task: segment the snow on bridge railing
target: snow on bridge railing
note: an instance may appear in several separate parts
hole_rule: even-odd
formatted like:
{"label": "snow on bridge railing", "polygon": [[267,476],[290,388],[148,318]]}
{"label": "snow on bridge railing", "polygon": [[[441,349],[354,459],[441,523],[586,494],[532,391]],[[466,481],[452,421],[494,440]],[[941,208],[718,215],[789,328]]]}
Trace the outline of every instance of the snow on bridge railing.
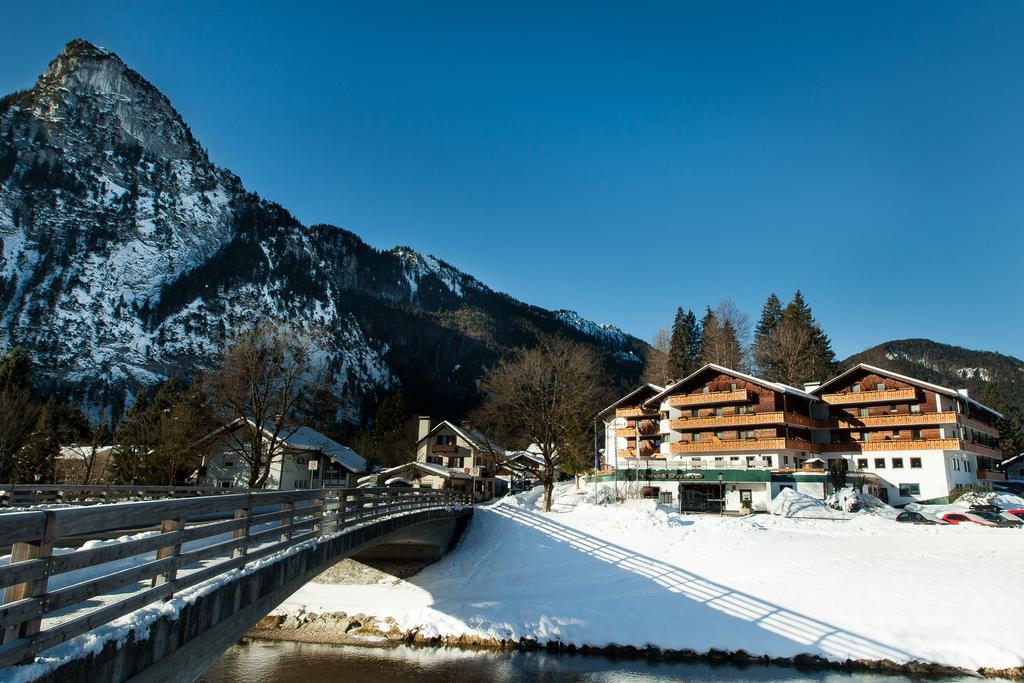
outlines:
{"label": "snow on bridge railing", "polygon": [[186,486],[148,486],[97,484],[89,485],[56,484],[0,484],[0,507],[22,507],[45,504],[61,504],[84,505],[132,500],[148,500],[170,498],[183,498],[213,495],[228,495],[248,492],[247,488],[229,488]]}
{"label": "snow on bridge railing", "polygon": [[[379,518],[440,507],[451,508],[472,505],[470,493],[427,489],[364,488],[259,492],[21,512],[0,515],[0,546],[12,548],[8,563],[0,564],[0,587],[5,589],[0,615],[0,667],[30,662],[36,654],[153,603],[168,599],[180,591],[303,543]],[[94,538],[77,549],[59,547],[61,538]]]}

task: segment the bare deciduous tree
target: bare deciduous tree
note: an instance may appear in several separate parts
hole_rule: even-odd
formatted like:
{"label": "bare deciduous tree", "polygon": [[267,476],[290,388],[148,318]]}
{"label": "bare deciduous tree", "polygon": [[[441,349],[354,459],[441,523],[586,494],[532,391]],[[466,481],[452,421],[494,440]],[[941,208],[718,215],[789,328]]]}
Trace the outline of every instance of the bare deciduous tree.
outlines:
{"label": "bare deciduous tree", "polygon": [[306,330],[299,332],[281,324],[265,323],[242,331],[225,348],[217,368],[203,381],[216,418],[224,428],[228,447],[249,466],[249,488],[261,488],[269,476],[273,458],[279,455],[286,458],[284,443],[302,425],[303,417],[311,412],[310,397],[324,395],[324,369],[317,360],[313,341]]}
{"label": "bare deciduous tree", "polygon": [[672,376],[669,370],[670,332],[667,328],[661,328],[655,335],[645,357],[645,365],[642,377],[642,381],[662,385]]}
{"label": "bare deciduous tree", "polygon": [[568,460],[579,457],[581,436],[591,429],[593,417],[607,398],[603,385],[601,364],[595,353],[587,347],[562,337],[541,335],[536,347],[521,349],[486,374],[481,386],[486,400],[473,418],[498,439],[522,449],[535,443],[544,461],[538,474],[544,489],[544,510],[550,512],[554,482],[563,457],[568,470],[574,469]]}

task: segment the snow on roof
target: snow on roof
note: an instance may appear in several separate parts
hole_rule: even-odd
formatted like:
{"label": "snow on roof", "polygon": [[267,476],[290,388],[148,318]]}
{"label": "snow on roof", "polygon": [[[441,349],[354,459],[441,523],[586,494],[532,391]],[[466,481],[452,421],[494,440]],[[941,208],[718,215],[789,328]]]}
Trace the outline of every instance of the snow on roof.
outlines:
{"label": "snow on roof", "polygon": [[645,383],[617,400],[612,404],[598,413],[598,416],[603,415],[613,410],[623,403],[631,398],[638,393],[646,389],[653,390],[655,394],[661,393],[666,388],[650,383]]}
{"label": "snow on roof", "polygon": [[[411,461],[409,462],[383,470],[376,475],[379,477],[386,477],[410,469],[419,469],[429,474],[439,476],[445,478],[459,478],[472,479],[471,475],[436,464],[417,461]],[[361,481],[366,478],[362,478],[358,481]]]}
{"label": "snow on roof", "polygon": [[447,426],[472,445],[479,450],[500,453],[504,453],[506,450],[499,446],[492,441],[485,435],[477,429],[467,429],[459,426],[448,420],[442,420],[429,431],[418,443],[421,443],[442,427]]}
{"label": "snow on roof", "polygon": [[653,402],[658,401],[694,377],[708,369],[712,369],[759,385],[767,388],[813,400],[817,400],[816,396],[797,388],[781,383],[769,381],[764,379],[712,363],[708,363],[678,382],[664,389],[644,402],[645,406]]}
{"label": "snow on roof", "polygon": [[1001,461],[1001,465],[1005,467],[1010,464],[1014,463],[1023,458],[1024,458],[1024,451],[1022,453],[1006,458]]}
{"label": "snow on roof", "polygon": [[864,370],[916,385],[929,390],[946,395],[961,398],[1001,418],[1002,414],[957,390],[921,380],[865,363],[860,363],[824,382],[812,391],[817,395],[821,393],[823,389],[855,371]]}
{"label": "snow on roof", "polygon": [[62,460],[69,459],[87,459],[96,456],[104,457],[110,454],[114,451],[114,446],[106,446],[96,447],[94,452],[94,447],[90,445],[73,444],[75,445],[61,446],[57,458]]}
{"label": "snow on roof", "polygon": [[[292,429],[284,426],[277,438],[288,447],[296,450],[319,451],[352,472],[365,472],[368,468],[368,462],[354,450],[337,442],[309,427],[302,426]],[[242,424],[242,419],[236,419],[229,424],[219,428],[194,442],[193,446],[224,432],[233,431]],[[262,428],[263,433],[270,435],[277,431],[277,423],[266,419]],[[248,417],[243,421],[254,427],[255,421]]]}

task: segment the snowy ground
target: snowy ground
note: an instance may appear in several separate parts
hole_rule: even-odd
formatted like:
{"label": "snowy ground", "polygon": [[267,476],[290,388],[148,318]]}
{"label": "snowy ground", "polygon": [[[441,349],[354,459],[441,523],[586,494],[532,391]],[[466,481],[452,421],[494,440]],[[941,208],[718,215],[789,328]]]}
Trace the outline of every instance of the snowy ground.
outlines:
{"label": "snowy ground", "polygon": [[[281,612],[347,612],[394,618],[403,630],[420,627],[424,635],[471,635],[595,645],[618,644],[704,651],[714,647],[782,657],[808,652],[836,660],[859,659],[923,660],[970,668],[1021,666],[1024,661],[1024,530],[958,526],[919,526],[896,523],[884,515],[835,513],[827,519],[798,519],[769,515],[736,518],[679,514],[648,500],[609,505],[582,503],[545,514],[539,511],[539,493],[529,492],[477,509],[472,524],[456,550],[408,581],[391,581],[371,586],[308,584],[277,609]],[[570,484],[559,491],[562,500],[577,500]]]}

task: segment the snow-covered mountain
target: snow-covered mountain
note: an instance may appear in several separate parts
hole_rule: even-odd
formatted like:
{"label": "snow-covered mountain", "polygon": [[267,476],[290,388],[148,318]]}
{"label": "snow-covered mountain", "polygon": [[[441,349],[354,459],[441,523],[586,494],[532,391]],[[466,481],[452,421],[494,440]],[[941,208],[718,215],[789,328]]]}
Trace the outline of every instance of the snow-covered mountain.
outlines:
{"label": "snow-covered mountain", "polygon": [[246,191],[239,177],[214,165],[166,97],[112,53],[77,39],[68,44],[31,89],[0,98],[0,346],[23,345],[37,362],[43,379],[94,405],[123,409],[135,394],[173,373],[187,374],[209,364],[230,331],[265,318],[280,318],[316,335],[327,354],[339,393],[347,399],[346,417],[358,421],[369,396],[402,386],[417,408],[457,414],[475,401],[475,384],[484,369],[512,347],[531,344],[540,331],[567,333],[603,351],[611,370],[627,382],[639,376],[644,342],[566,311],[551,312],[516,301],[438,259],[402,247],[381,253],[350,232],[328,225],[303,226],[283,208]]}

